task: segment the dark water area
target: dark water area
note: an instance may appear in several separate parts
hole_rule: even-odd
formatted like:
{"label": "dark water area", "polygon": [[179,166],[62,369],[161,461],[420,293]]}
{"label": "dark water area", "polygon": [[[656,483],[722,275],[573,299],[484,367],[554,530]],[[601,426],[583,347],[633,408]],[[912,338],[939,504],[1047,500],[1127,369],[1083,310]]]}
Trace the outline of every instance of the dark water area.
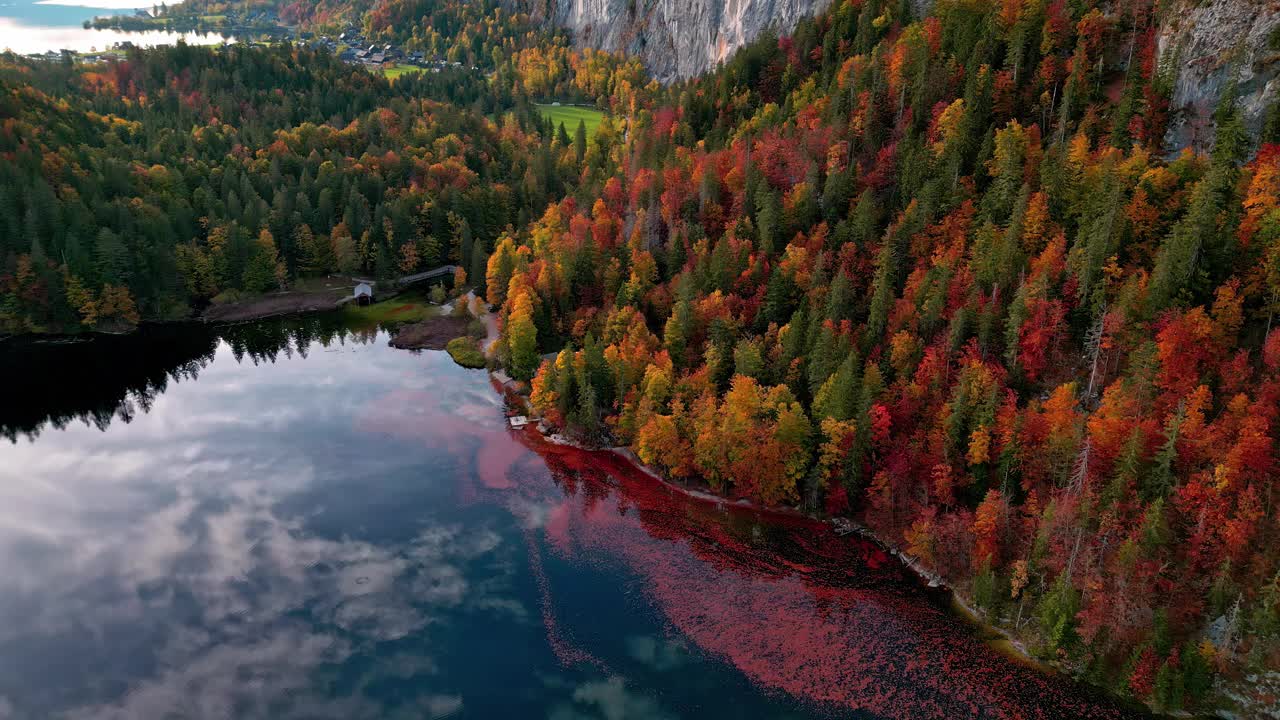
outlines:
{"label": "dark water area", "polygon": [[1122,718],[1134,712],[1067,679],[1039,672],[998,653],[896,560],[865,540],[836,537],[823,523],[686,496],[642,474],[617,456],[549,445],[535,433],[510,430],[486,373],[456,367],[445,353],[394,350],[381,330],[353,332],[332,316],[214,328],[166,327],[74,344],[0,343],[0,367],[8,380],[0,414],[0,672],[0,718],[517,718],[647,720],[682,718]]}

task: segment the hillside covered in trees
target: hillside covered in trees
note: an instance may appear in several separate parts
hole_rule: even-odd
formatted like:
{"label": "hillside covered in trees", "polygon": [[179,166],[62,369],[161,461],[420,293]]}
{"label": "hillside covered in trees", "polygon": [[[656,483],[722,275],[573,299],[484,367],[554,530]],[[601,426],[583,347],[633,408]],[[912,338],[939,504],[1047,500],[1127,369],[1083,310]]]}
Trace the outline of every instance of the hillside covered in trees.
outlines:
{"label": "hillside covered in trees", "polygon": [[139,320],[180,318],[228,291],[261,292],[285,287],[301,277],[329,272],[398,275],[453,261],[483,279],[488,252],[503,229],[522,226],[578,182],[577,159],[606,152],[619,137],[612,125],[575,143],[577,155],[562,156],[561,145],[575,144],[541,117],[517,78],[506,72],[492,79],[466,69],[387,80],[324,54],[285,45],[268,48],[233,46],[222,52],[183,46],[132,51],[125,59],[94,66],[0,62],[0,260],[0,334],[137,324]]}
{"label": "hillside covered in trees", "polygon": [[[636,61],[570,47],[561,35],[531,28],[526,17],[459,4],[389,0],[353,12],[366,32],[473,61],[480,69],[386,79],[297,47],[148,50],[92,67],[0,63],[0,332],[33,332],[181,317],[227,291],[261,292],[329,271],[393,274],[455,260],[501,315],[498,355],[514,376],[529,381],[534,408],[565,431],[594,442],[625,445],[669,477],[761,503],[855,518],[953,585],[995,624],[1098,684],[1166,711],[1221,703],[1245,675],[1280,671],[1280,517],[1275,510],[1280,393],[1280,119],[1268,120],[1258,137],[1245,132],[1229,87],[1214,117],[1212,152],[1200,156],[1165,144],[1176,64],[1157,54],[1155,3],[1087,0],[939,0],[923,18],[904,0],[846,0],[784,37],[764,36],[711,75],[663,88],[647,80]],[[594,136],[548,125],[531,102],[586,98],[609,113]]]}
{"label": "hillside covered in trees", "polygon": [[1113,690],[1170,711],[1205,702],[1214,676],[1280,668],[1280,561],[1276,484],[1280,383],[1280,180],[1274,122],[1256,139],[1243,132],[1230,89],[1216,114],[1213,153],[1202,157],[1164,145],[1173,67],[1160,62],[1153,39],[1158,9],[1150,3],[940,1],[927,18],[912,18],[904,2],[846,2],[787,37],[763,39],[713,75],[679,85],[633,115],[615,176],[585,184],[516,236],[501,238],[488,265],[489,299],[503,305],[503,355],[516,375],[532,381],[532,402],[543,415],[588,437],[624,444],[670,477],[761,502],[853,516],[961,589],[981,610],[1045,658],[1058,659]]}

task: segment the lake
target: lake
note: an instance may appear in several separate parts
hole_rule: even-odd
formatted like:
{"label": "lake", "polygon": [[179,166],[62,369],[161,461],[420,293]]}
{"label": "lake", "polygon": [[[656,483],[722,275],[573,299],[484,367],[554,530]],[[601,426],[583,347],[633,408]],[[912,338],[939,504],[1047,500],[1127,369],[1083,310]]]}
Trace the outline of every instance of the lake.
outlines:
{"label": "lake", "polygon": [[82,23],[98,16],[133,13],[138,8],[150,9],[153,5],[135,0],[0,0],[0,51],[7,49],[19,54],[33,54],[68,49],[83,52],[102,51],[120,42],[128,41],[140,46],[172,44],[181,39],[189,44],[217,44],[226,41],[220,34],[176,33],[158,31],[138,32],[85,29]]}
{"label": "lake", "polygon": [[867,540],[836,537],[824,523],[686,495],[657,482],[613,455],[549,445],[532,430],[512,431],[486,371],[460,369],[443,353],[394,350],[381,330],[347,328],[339,317],[322,315],[223,328],[164,327],[72,345],[0,343],[8,396],[0,408],[0,707],[0,718],[525,718],[627,720],[805,718],[1120,718],[1134,713],[1063,677],[1045,674],[999,653],[902,565]]}

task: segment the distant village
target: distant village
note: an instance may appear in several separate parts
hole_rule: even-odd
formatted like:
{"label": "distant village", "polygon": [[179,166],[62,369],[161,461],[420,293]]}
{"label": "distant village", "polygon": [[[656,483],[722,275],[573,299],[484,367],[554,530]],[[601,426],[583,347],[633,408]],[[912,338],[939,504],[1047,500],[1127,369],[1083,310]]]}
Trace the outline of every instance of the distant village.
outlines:
{"label": "distant village", "polygon": [[448,61],[438,58],[429,58],[421,51],[406,51],[393,44],[370,44],[357,28],[352,27],[334,38],[326,35],[315,38],[308,33],[303,33],[303,39],[310,48],[317,49],[325,49],[337,55],[339,59],[346,63],[377,67],[400,64],[418,67],[437,72],[445,69],[462,67],[462,63],[455,61]]}

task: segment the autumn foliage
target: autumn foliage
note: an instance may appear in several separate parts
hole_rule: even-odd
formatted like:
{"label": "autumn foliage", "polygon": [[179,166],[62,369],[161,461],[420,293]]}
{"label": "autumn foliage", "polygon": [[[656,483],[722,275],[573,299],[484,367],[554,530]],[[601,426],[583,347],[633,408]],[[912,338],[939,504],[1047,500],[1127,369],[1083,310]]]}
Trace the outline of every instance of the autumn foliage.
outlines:
{"label": "autumn foliage", "polygon": [[[1038,652],[1123,678],[1116,690],[1173,710],[1203,701],[1213,673],[1280,663],[1280,531],[1273,512],[1280,399],[1280,331],[1274,328],[1280,276],[1280,150],[1251,146],[1229,97],[1216,114],[1217,141],[1207,154],[1162,147],[1169,87],[1155,67],[1151,9],[1111,14],[1101,3],[941,3],[922,21],[899,15],[901,3],[847,2],[780,41],[757,43],[708,78],[677,86],[628,119],[628,139],[595,191],[562,201],[517,235],[490,269],[535,295],[539,347],[563,351],[534,375],[534,407],[561,427],[632,447],[643,461],[673,478],[768,504],[852,515],[962,588],[991,617],[1029,638]],[[528,302],[495,294],[508,318],[524,316]],[[1132,64],[1105,51],[1112,46],[1133,47]]]}
{"label": "autumn foliage", "polygon": [[[1275,507],[1280,460],[1280,120],[1251,137],[1229,91],[1212,116],[1213,142],[1200,149],[1165,146],[1173,81],[1155,35],[1160,13],[1152,2],[937,0],[923,19],[900,0],[845,0],[783,37],[763,36],[707,76],[659,88],[633,60],[571,49],[563,37],[536,34],[519,14],[473,12],[419,0],[379,3],[367,25],[483,66],[486,75],[383,83],[315,58],[307,76],[287,49],[167,56],[160,50],[67,77],[15,84],[0,130],[2,186],[0,209],[11,227],[0,235],[0,327],[26,331],[198,304],[230,289],[266,290],[314,272],[403,272],[447,260],[459,265],[500,316],[499,356],[514,377],[527,381],[534,410],[565,432],[600,443],[625,445],[665,476],[759,503],[854,517],[943,577],[1042,656],[1062,661],[1120,692],[1169,711],[1205,702],[1214,678],[1280,668],[1280,524]],[[569,97],[609,112],[591,137],[538,119],[529,101]],[[234,62],[258,69],[243,107],[227,101]],[[154,146],[182,148],[193,160],[165,165],[133,160]],[[85,138],[101,178],[90,183],[74,148]],[[317,89],[302,108],[267,83]],[[440,9],[431,23],[414,11]],[[244,113],[248,131],[227,123]]]}

